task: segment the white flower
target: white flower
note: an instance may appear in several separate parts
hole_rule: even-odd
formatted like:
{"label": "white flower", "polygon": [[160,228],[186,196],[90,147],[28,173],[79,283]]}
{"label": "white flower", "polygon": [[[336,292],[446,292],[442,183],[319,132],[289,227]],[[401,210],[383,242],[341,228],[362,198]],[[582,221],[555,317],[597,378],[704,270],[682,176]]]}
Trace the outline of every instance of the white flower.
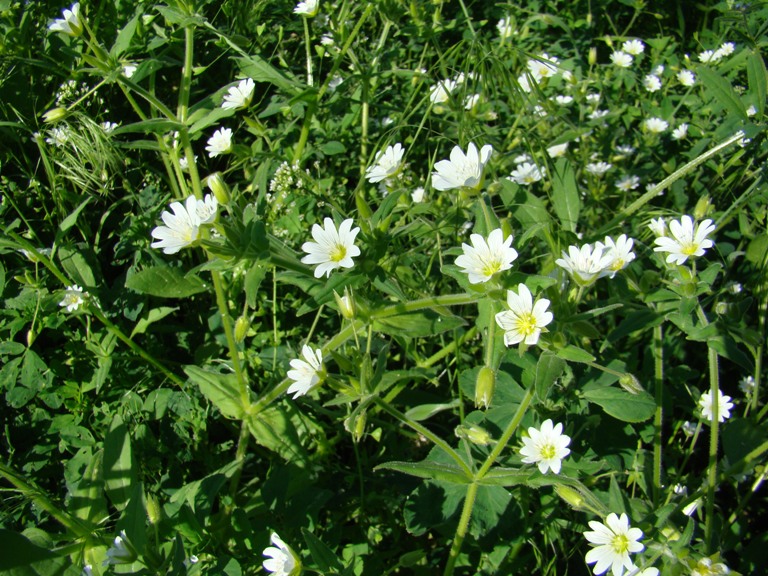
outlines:
{"label": "white flower", "polygon": [[469,142],[466,155],[458,145],[453,148],[450,155],[450,160],[441,160],[434,165],[434,171],[432,175],[432,184],[435,189],[444,191],[462,187],[477,188],[481,182],[484,167],[493,152],[493,147],[489,144],[482,147],[479,153],[474,143]]}
{"label": "white flower", "polygon": [[547,53],[542,53],[535,59],[528,59],[527,66],[533,77],[537,82],[544,78],[553,77],[558,71],[558,66],[559,62],[558,58],[549,56]]}
{"label": "white flower", "polygon": [[61,302],[59,302],[59,306],[66,307],[67,312],[72,312],[78,310],[80,306],[84,303],[83,292],[83,288],[77,285],[67,286],[65,294]]}
{"label": "white flower", "polygon": [[622,513],[620,517],[613,513],[607,516],[605,523],[590,520],[589,525],[592,530],[584,533],[585,538],[596,547],[589,551],[585,557],[587,564],[597,563],[592,572],[597,575],[603,574],[610,568],[614,576],[622,576],[625,569],[632,570],[634,566],[629,557],[629,553],[636,553],[641,551],[646,547],[638,541],[644,536],[640,529],[630,527],[627,515]]}
{"label": "white flower", "polygon": [[517,166],[515,170],[513,170],[508,179],[520,185],[529,185],[542,179],[546,174],[546,167],[539,167],[534,164],[526,162]]}
{"label": "white flower", "polygon": [[511,19],[502,18],[498,21],[497,25],[497,29],[501,38],[508,38],[512,36],[515,32]]}
{"label": "white flower", "polygon": [[164,210],[161,217],[165,225],[154,228],[150,234],[157,240],[151,244],[151,248],[162,248],[165,254],[174,254],[183,248],[192,244],[199,239],[199,227],[203,224],[208,224],[215,221],[218,204],[215,198],[208,193],[203,200],[197,200],[194,195],[190,195],[183,204],[179,202],[174,202],[169,205],[174,214]]}
{"label": "white flower", "polygon": [[304,395],[321,382],[325,374],[322,362],[322,350],[318,348],[314,350],[305,344],[302,348],[302,355],[304,359],[294,359],[289,362],[292,369],[287,372],[287,377],[294,381],[287,390],[286,394],[294,394],[294,399]]}
{"label": "white flower", "polygon": [[685,421],[682,426],[681,429],[687,437],[691,437],[695,434],[697,427],[694,423],[689,421]]}
{"label": "white flower", "polygon": [[[641,571],[632,573],[632,576],[659,576],[660,573],[658,569],[654,567],[649,567]],[[637,568],[633,566],[632,570],[637,570]]]}
{"label": "white flower", "polygon": [[224,97],[221,107],[224,109],[231,109],[235,110],[245,108],[250,104],[255,88],[254,79],[248,78],[239,82],[237,86],[230,87]]}
{"label": "white flower", "polygon": [[735,44],[732,42],[725,42],[716,50],[715,54],[719,54],[720,57],[730,56],[735,50]]}
{"label": "white flower", "polygon": [[666,235],[666,223],[664,218],[661,217],[651,220],[648,226],[654,234],[658,237],[662,237]]}
{"label": "white flower", "polygon": [[206,150],[211,158],[231,152],[232,148],[232,130],[228,128],[219,128],[207,142]]}
{"label": "white flower", "polygon": [[466,96],[464,103],[465,110],[473,110],[477,105],[480,101],[481,96],[477,93]]}
{"label": "white flower", "polygon": [[574,99],[572,96],[568,95],[556,95],[555,98],[556,103],[561,106],[565,106],[570,104],[572,103]]}
{"label": "white flower", "polygon": [[568,446],[571,440],[569,436],[562,434],[563,427],[562,422],[554,425],[551,419],[547,419],[542,424],[539,430],[533,427],[528,427],[528,436],[522,439],[524,445],[519,451],[523,458],[523,463],[535,463],[543,475],[550,469],[553,473],[559,474],[561,467],[561,462],[570,452]]}
{"label": "white flower", "polygon": [[130,63],[123,66],[123,75],[128,79],[132,78],[138,67],[137,65]]}
{"label": "white flower", "polygon": [[315,278],[320,278],[324,273],[328,278],[333,270],[340,268],[351,268],[354,264],[352,258],[360,255],[360,250],[354,243],[356,235],[360,232],[360,228],[352,228],[353,219],[345,219],[337,229],[332,219],[327,217],[324,220],[324,228],[315,223],[312,228],[312,236],[316,242],[305,242],[302,246],[302,250],[308,253],[301,261],[306,264],[319,264],[314,271]]}
{"label": "white flower", "polygon": [[367,168],[365,178],[372,183],[376,183],[391,177],[399,171],[404,153],[404,149],[400,143],[397,143],[393,146],[388,146],[384,152],[377,152],[373,165]]}
{"label": "white flower", "polygon": [[657,76],[649,74],[644,77],[643,81],[643,85],[645,89],[649,92],[655,92],[661,89],[662,85],[661,80]]}
{"label": "white flower", "polygon": [[612,168],[612,164],[601,161],[602,162],[590,163],[586,165],[586,171],[591,174],[597,175],[601,175],[605,173]]}
{"label": "white flower", "polygon": [[529,162],[533,159],[532,158],[529,154],[525,153],[523,153],[514,157],[513,162],[516,164],[522,164],[528,162]]}
{"label": "white flower", "polygon": [[638,39],[626,40],[622,45],[622,51],[633,56],[636,56],[644,52],[645,44],[640,40]]}
{"label": "white flower", "polygon": [[484,283],[491,279],[495,273],[511,269],[513,261],[517,258],[518,254],[511,246],[514,237],[510,236],[504,239],[502,230],[498,228],[490,233],[487,240],[479,234],[471,234],[470,239],[472,246],[462,242],[463,254],[457,257],[455,264],[463,269],[462,272],[467,273],[471,284]]}
{"label": "white flower", "polygon": [[690,87],[694,85],[696,81],[696,77],[694,73],[688,69],[684,69],[679,71],[676,77],[683,86]]}
{"label": "white flower", "polygon": [[657,77],[661,76],[665,69],[665,65],[658,65],[651,70],[651,75],[657,76]]}
{"label": "white flower", "polygon": [[672,138],[675,140],[681,140],[687,136],[688,127],[688,123],[682,123],[672,131]]}
{"label": "white flower", "polygon": [[543,298],[539,299],[534,303],[530,290],[523,284],[519,284],[517,293],[511,290],[507,290],[507,304],[510,309],[497,313],[495,317],[497,325],[505,331],[504,342],[507,347],[523,342],[527,345],[534,345],[538,342],[541,332],[546,330],[546,326],[552,322],[553,314],[547,310],[550,300]]}
{"label": "white flower", "polygon": [[723,563],[713,563],[710,558],[703,558],[697,563],[696,568],[691,571],[691,576],[719,576],[727,574],[730,572],[729,568]]}
{"label": "white flower", "polygon": [[646,119],[643,124],[645,129],[652,133],[660,133],[664,131],[669,127],[668,123],[664,120],[660,118],[656,117],[651,117],[653,118]]}
{"label": "white flower", "polygon": [[76,37],[81,35],[83,31],[83,25],[80,18],[80,5],[78,1],[72,5],[70,9],[64,9],[62,13],[63,18],[55,20],[49,27],[49,31],[62,32],[71,36]]}
{"label": "white flower", "polygon": [[300,573],[301,566],[292,550],[282,541],[276,533],[272,533],[271,537],[271,541],[274,546],[267,547],[263,552],[264,556],[268,557],[263,563],[263,567],[266,571],[271,572],[276,576],[293,576]]}
{"label": "white flower", "polygon": [[451,93],[457,88],[458,84],[457,80],[448,79],[440,81],[434,86],[431,88],[429,100],[433,104],[440,104],[448,101]]}
{"label": "white flower", "polygon": [[115,130],[118,126],[118,124],[113,122],[107,121],[101,123],[102,128],[106,134],[109,134]]}
{"label": "white flower", "polygon": [[[724,395],[723,396],[722,391],[718,390],[718,403],[717,407],[718,413],[718,422],[723,422],[730,417],[730,410],[733,406],[730,396]],[[713,421],[713,404],[711,391],[707,391],[702,394],[698,402],[703,417],[709,421]]]}
{"label": "white flower", "polygon": [[123,529],[119,535],[115,537],[113,543],[107,551],[105,560],[103,561],[102,566],[108,566],[133,562],[136,558],[136,554],[128,544],[125,531]]}
{"label": "white flower", "polygon": [[750,105],[747,109],[745,114],[749,117],[755,116],[757,114],[757,110],[755,106],[756,105]]}
{"label": "white flower", "polygon": [[587,94],[585,98],[586,98],[587,102],[588,102],[595,105],[600,102],[601,96],[599,93],[589,93],[591,94]]}
{"label": "white flower", "polygon": [[623,234],[615,241],[610,237],[606,236],[604,243],[596,242],[596,248],[602,248],[604,257],[607,259],[606,264],[601,275],[606,275],[613,278],[617,272],[625,268],[629,263],[635,259],[635,255],[632,251],[634,240]]}
{"label": "white flower", "polygon": [[416,187],[411,194],[412,201],[415,203],[420,203],[424,201],[424,195],[425,191],[423,187]]}
{"label": "white flower", "polygon": [[609,114],[608,110],[595,109],[597,110],[592,111],[588,116],[589,119],[593,120],[597,120],[603,118]]}
{"label": "white flower", "polygon": [[739,388],[746,396],[754,392],[755,386],[755,381],[753,376],[749,375],[741,379],[739,383]]}
{"label": "white flower", "polygon": [[294,9],[293,13],[308,17],[313,17],[317,15],[319,8],[319,0],[305,0],[299,2]]}
{"label": "white flower", "polygon": [[610,254],[604,253],[603,245],[599,242],[593,249],[590,244],[586,244],[579,248],[575,246],[569,246],[568,253],[562,251],[562,258],[556,260],[555,264],[561,267],[569,273],[576,283],[582,286],[589,286],[609,267],[613,260]]}
{"label": "white flower", "polygon": [[618,154],[625,156],[631,154],[635,152],[635,148],[630,145],[617,145],[615,149]]}
{"label": "white flower", "polygon": [[54,145],[58,147],[62,147],[66,145],[69,140],[70,134],[70,129],[66,126],[59,127],[53,127],[49,132],[49,137],[46,138],[46,143]]}
{"label": "white flower", "polygon": [[546,149],[547,153],[551,158],[555,158],[563,156],[567,150],[569,144],[570,143],[566,142],[561,144],[551,146]]}
{"label": "white flower", "polygon": [[615,187],[621,191],[628,192],[637,188],[640,184],[640,180],[638,176],[634,175],[628,175],[616,182]]}
{"label": "white flower", "polygon": [[710,50],[706,50],[698,54],[699,60],[703,63],[708,63],[712,62],[713,63],[718,61],[722,58],[723,54],[722,53]]}
{"label": "white flower", "polygon": [[714,231],[715,227],[711,219],[706,219],[696,226],[693,220],[689,215],[684,215],[680,221],[674,219],[669,225],[669,230],[671,237],[666,236],[655,239],[656,246],[653,251],[660,252],[669,252],[665,260],[669,263],[674,263],[681,265],[690,257],[699,257],[703,255],[706,249],[711,248],[715,243],[706,237]]}
{"label": "white flower", "polygon": [[630,67],[633,61],[633,56],[627,53],[620,51],[615,51],[610,55],[610,59],[613,64],[619,67],[624,68]]}
{"label": "white flower", "polygon": [[88,564],[86,564],[85,566],[84,564],[81,574],[81,576],[93,576],[93,570],[92,565]]}

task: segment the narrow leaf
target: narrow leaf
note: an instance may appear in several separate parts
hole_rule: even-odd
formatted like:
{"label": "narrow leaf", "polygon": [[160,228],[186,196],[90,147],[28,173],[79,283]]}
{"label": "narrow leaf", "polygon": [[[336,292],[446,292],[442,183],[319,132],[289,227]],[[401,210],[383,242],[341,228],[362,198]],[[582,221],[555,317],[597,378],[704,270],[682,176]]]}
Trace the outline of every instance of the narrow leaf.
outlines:
{"label": "narrow leaf", "polygon": [[535,389],[537,398],[541,401],[545,400],[551,388],[557,379],[562,373],[567,363],[562,359],[550,352],[544,352],[540,357],[537,365],[536,372]]}
{"label": "narrow leaf", "polygon": [[472,482],[472,478],[468,476],[459,468],[452,465],[439,463],[427,460],[419,462],[407,462],[395,461],[382,464],[375,467],[374,471],[383,470],[392,470],[413,476],[425,479],[437,480],[454,484],[468,484]]}
{"label": "narrow leaf", "polygon": [[565,360],[570,361],[584,363],[590,363],[595,361],[595,357],[586,351],[573,345],[569,345],[557,351],[557,356]]}
{"label": "narrow leaf", "polygon": [[556,214],[562,223],[564,228],[569,231],[575,232],[581,206],[577,183],[574,171],[567,159],[561,158],[555,166],[552,183],[552,205]]}
{"label": "narrow leaf", "polygon": [[193,274],[185,275],[180,269],[167,266],[157,266],[140,271],[126,280],[126,287],[138,292],[154,296],[170,298],[184,298],[205,291],[209,286],[201,279]]}
{"label": "narrow leaf", "polygon": [[747,121],[746,111],[743,103],[736,94],[731,83],[721,75],[710,68],[706,67],[701,67],[697,71],[707,91],[731,114],[738,116]]}
{"label": "narrow leaf", "polygon": [[130,438],[127,427],[118,415],[113,420],[109,431],[104,441],[103,474],[105,490],[110,500],[117,509],[122,511],[128,502],[137,479],[136,471],[132,464],[132,454]]}
{"label": "narrow leaf", "polygon": [[606,387],[584,391],[583,395],[585,399],[602,407],[605,412],[621,421],[634,423],[646,421],[652,417],[655,411],[655,402],[652,396],[646,392],[632,394],[621,389],[610,387]]}
{"label": "narrow leaf", "polygon": [[207,371],[192,365],[184,366],[185,372],[193,383],[198,385],[203,395],[227,418],[242,419],[244,411],[237,379],[234,374],[221,374]]}

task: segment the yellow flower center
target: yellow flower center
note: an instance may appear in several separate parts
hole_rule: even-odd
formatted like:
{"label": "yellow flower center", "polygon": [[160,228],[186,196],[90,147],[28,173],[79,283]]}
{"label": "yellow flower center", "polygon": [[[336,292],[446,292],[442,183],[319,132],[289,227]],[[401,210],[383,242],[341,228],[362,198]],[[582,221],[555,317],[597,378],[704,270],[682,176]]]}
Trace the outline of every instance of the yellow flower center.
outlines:
{"label": "yellow flower center", "polygon": [[329,255],[331,261],[335,262],[339,262],[345,258],[347,253],[347,247],[341,244],[336,244],[330,252]]}
{"label": "yellow flower center", "polygon": [[545,445],[541,447],[540,452],[542,459],[551,459],[555,457],[556,453],[556,449],[554,445],[550,443]]}
{"label": "yellow flower center", "polygon": [[691,256],[695,255],[695,254],[698,249],[698,245],[695,243],[690,243],[681,245],[681,252],[687,256]]}
{"label": "yellow flower center", "polygon": [[535,333],[537,327],[536,320],[532,313],[525,313],[517,317],[517,329],[519,333],[529,336]]}
{"label": "yellow flower center", "polygon": [[493,260],[489,262],[485,262],[482,271],[483,275],[490,277],[500,270],[501,266],[501,262],[497,260]]}
{"label": "yellow flower center", "polygon": [[629,540],[626,535],[622,534],[617,534],[613,539],[611,543],[611,547],[616,554],[623,554],[627,553],[629,544]]}

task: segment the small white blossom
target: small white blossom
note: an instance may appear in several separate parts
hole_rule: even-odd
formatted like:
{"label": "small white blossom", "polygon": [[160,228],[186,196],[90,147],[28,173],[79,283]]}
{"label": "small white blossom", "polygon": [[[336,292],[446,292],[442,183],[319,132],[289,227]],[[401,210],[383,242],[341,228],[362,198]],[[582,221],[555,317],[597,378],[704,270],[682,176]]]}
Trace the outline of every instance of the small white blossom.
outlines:
{"label": "small white blossom", "polygon": [[735,44],[732,42],[725,42],[716,50],[716,54],[719,54],[720,58],[724,57],[729,56],[735,51]]}
{"label": "small white blossom", "polygon": [[470,235],[471,246],[462,242],[463,255],[458,256],[455,263],[467,273],[471,284],[484,283],[491,279],[496,273],[510,269],[513,261],[517,258],[518,253],[511,245],[514,237],[510,236],[504,239],[502,229],[498,228],[490,233],[486,241],[481,234],[474,234]]}
{"label": "small white blossom", "polygon": [[233,86],[229,88],[223,99],[222,108],[235,110],[247,108],[251,101],[255,88],[254,79],[248,78],[239,82],[237,86]]}
{"label": "small white blossom", "polygon": [[262,554],[268,558],[263,561],[263,569],[274,574],[272,576],[297,576],[301,571],[301,564],[296,556],[293,552],[279,537],[276,533],[272,533],[271,539],[273,546],[267,547]]}
{"label": "small white blossom", "polygon": [[591,93],[586,95],[586,101],[590,103],[595,105],[600,102],[602,96],[598,93]]}
{"label": "small white blossom", "polygon": [[648,226],[654,234],[658,237],[662,237],[666,235],[666,223],[663,217],[659,217],[651,220]]}
{"label": "small white blossom", "polygon": [[[730,410],[733,406],[730,396],[723,395],[721,390],[718,390],[718,403],[717,407],[718,411],[718,422],[723,422],[730,417]],[[700,408],[702,413],[702,417],[710,421],[713,421],[713,404],[711,391],[707,391],[702,394],[698,402]]]}
{"label": "small white blossom", "polygon": [[534,302],[532,294],[525,284],[519,284],[517,293],[511,290],[507,290],[507,304],[509,309],[496,314],[495,319],[498,326],[504,330],[504,342],[506,346],[512,346],[521,342],[527,345],[534,345],[538,342],[540,335],[553,320],[553,314],[547,310],[550,303],[549,299],[541,298]]}
{"label": "small white blossom", "polygon": [[115,130],[118,126],[118,124],[113,122],[107,121],[101,123],[102,128],[106,134],[109,134]]}
{"label": "small white blossom", "polygon": [[520,185],[529,185],[539,181],[546,175],[546,167],[540,167],[534,164],[524,162],[516,167],[507,179]]}
{"label": "small white blossom", "polygon": [[646,547],[638,541],[643,537],[643,532],[637,528],[631,528],[626,514],[622,513],[620,517],[612,513],[607,516],[605,523],[590,520],[589,525],[592,530],[584,533],[585,538],[595,547],[589,551],[585,557],[587,564],[596,564],[593,570],[594,575],[600,575],[611,569],[613,576],[622,576],[625,570],[633,570],[634,566],[629,557],[630,553],[640,552]]}
{"label": "small white blossom", "polygon": [[484,168],[494,149],[490,144],[483,146],[479,152],[474,143],[469,142],[466,155],[458,145],[453,148],[450,155],[450,160],[441,160],[434,165],[434,171],[432,175],[432,184],[435,189],[444,191],[462,187],[471,188],[478,188],[481,182]]}
{"label": "small white blossom", "polygon": [[80,18],[80,6],[79,2],[75,2],[69,9],[64,9],[62,12],[63,18],[55,20],[49,27],[49,31],[58,32],[62,32],[70,36],[76,37],[81,35],[83,31],[83,24]]}
{"label": "small white blossom", "polygon": [[606,162],[600,161],[601,162],[591,163],[587,164],[586,169],[587,172],[594,175],[600,175],[604,174],[612,168],[612,164]]}
{"label": "small white blossom", "polygon": [[633,61],[633,56],[627,53],[620,51],[615,51],[610,55],[610,59],[613,64],[618,67],[625,68],[630,67]]}
{"label": "small white blossom", "polygon": [[754,377],[750,375],[743,377],[739,382],[739,389],[746,395],[753,393],[756,385]]}
{"label": "small white blossom", "polygon": [[690,576],[721,576],[729,573],[730,569],[723,563],[715,563],[709,558],[704,558],[699,560],[695,568],[691,571]]}
{"label": "small white blossom", "polygon": [[321,382],[325,375],[322,360],[323,358],[321,349],[313,349],[306,345],[302,346],[302,356],[305,360],[299,359],[294,359],[289,362],[292,369],[287,372],[287,377],[293,381],[285,393],[289,394],[293,394],[293,400],[306,394]]}
{"label": "small white blossom", "polygon": [[411,194],[412,201],[415,203],[420,203],[424,201],[424,195],[425,191],[423,187],[416,187]]}
{"label": "small white blossom", "polygon": [[304,0],[299,2],[296,6],[293,11],[296,14],[307,17],[313,17],[317,15],[319,8],[319,0]]}
{"label": "small white blossom", "polygon": [[65,125],[66,126],[54,127],[49,131],[49,136],[45,139],[46,143],[59,147],[65,146],[69,140],[70,136],[70,131],[69,127]]}
{"label": "small white blossom", "polygon": [[558,105],[562,106],[565,106],[571,104],[574,100],[573,96],[567,95],[559,95],[555,96],[555,101]]}
{"label": "small white blossom", "polygon": [[639,177],[635,175],[628,175],[616,182],[615,187],[621,191],[628,192],[639,187],[640,181]]}
{"label": "small white blossom", "polygon": [[73,285],[67,287],[64,297],[59,303],[59,306],[66,307],[67,312],[72,312],[78,310],[80,306],[84,304],[84,297],[83,288],[77,285]]}
{"label": "small white blossom", "polygon": [[327,217],[324,220],[324,228],[315,223],[312,228],[312,235],[315,242],[305,242],[302,246],[302,251],[309,253],[300,260],[306,264],[318,264],[314,271],[315,278],[319,278],[325,274],[328,278],[332,271],[341,268],[350,268],[354,266],[353,258],[360,255],[360,249],[353,243],[361,228],[353,228],[353,219],[345,219],[337,229],[332,219]]}
{"label": "small white blossom", "polygon": [[448,101],[451,93],[458,87],[458,83],[456,80],[449,79],[440,81],[430,89],[430,95],[429,99],[432,104],[440,104]]}
{"label": "small white blossom", "polygon": [[557,74],[559,62],[558,58],[550,56],[546,53],[542,53],[536,59],[528,59],[527,66],[533,77],[537,82],[544,78],[552,77]]}
{"label": "small white blossom", "polygon": [[608,110],[601,109],[597,109],[588,114],[588,118],[592,120],[597,120],[601,119],[605,117],[609,114]]}
{"label": "small white blossom", "polygon": [[617,145],[615,149],[616,153],[622,155],[622,156],[626,156],[634,153],[636,149],[633,146],[629,145]]}
{"label": "small white blossom", "polygon": [[613,261],[612,256],[604,252],[603,244],[599,243],[594,248],[589,244],[585,244],[580,248],[576,246],[569,246],[568,252],[562,251],[562,258],[557,259],[554,263],[566,271],[578,285],[586,287],[594,283],[601,274],[608,269]]}
{"label": "small white blossom", "polygon": [[757,110],[755,106],[756,105],[750,105],[747,109],[745,114],[749,117],[755,116],[757,114]]}
{"label": "small white blossom", "polygon": [[660,79],[656,75],[649,74],[644,77],[643,81],[643,85],[645,89],[649,92],[655,92],[661,89],[662,83]]}
{"label": "small white blossom", "polygon": [[679,220],[670,221],[669,228],[670,235],[656,238],[654,252],[669,252],[665,260],[669,263],[674,263],[681,265],[690,257],[701,257],[707,249],[713,246],[714,242],[707,238],[715,229],[712,219],[706,219],[696,226],[691,216],[685,215]]}
{"label": "small white blossom", "polygon": [[682,123],[672,131],[672,138],[675,140],[679,140],[684,139],[687,135],[688,127],[688,123]]}
{"label": "small white blossom", "polygon": [[625,268],[629,263],[635,259],[635,254],[632,252],[634,240],[623,234],[615,241],[610,237],[606,236],[604,242],[596,242],[596,248],[601,248],[606,259],[605,266],[600,276],[608,276],[612,279],[617,272]]}
{"label": "small white blossom", "polygon": [[123,529],[119,535],[115,537],[113,543],[107,551],[106,558],[102,564],[104,567],[112,565],[131,563],[136,559],[136,554],[128,544],[125,531]]}
{"label": "small white blossom", "polygon": [[232,148],[232,130],[228,128],[219,128],[207,142],[206,150],[211,158],[231,152]]}
{"label": "small white blossom", "polygon": [[645,120],[643,124],[646,130],[652,133],[657,134],[663,132],[668,128],[669,124],[664,120],[660,118],[656,117],[652,117]]}
{"label": "small white blossom", "polygon": [[638,39],[626,40],[622,45],[622,51],[633,56],[636,56],[644,52],[645,46],[641,40]]}
{"label": "small white blossom", "polygon": [[164,210],[161,216],[165,226],[158,226],[151,231],[151,236],[157,240],[151,244],[151,248],[161,248],[165,254],[175,254],[183,248],[193,244],[200,238],[200,226],[215,221],[218,203],[213,195],[207,194],[203,200],[196,199],[194,195],[188,196],[184,203],[174,202],[170,204],[170,208],[173,213]]}
{"label": "small white blossom", "polygon": [[706,50],[698,54],[698,57],[701,63],[714,63],[718,61],[722,58],[722,54],[718,52],[711,50]]}
{"label": "small white blossom", "polygon": [[664,65],[656,65],[651,71],[651,75],[659,77],[664,73],[665,67]]}
{"label": "small white blossom", "polygon": [[497,26],[496,25],[500,38],[505,39],[511,37],[516,31],[512,23],[512,19],[503,18],[498,21]]}
{"label": "small white blossom", "polygon": [[130,64],[125,64],[123,67],[123,74],[126,78],[131,79],[138,67],[136,64],[128,63]]}
{"label": "small white blossom", "polygon": [[684,69],[679,71],[677,75],[677,79],[683,86],[688,87],[692,87],[694,84],[695,86],[696,78],[695,74],[691,71],[687,69]]}
{"label": "small white blossom", "polygon": [[550,158],[555,158],[563,156],[566,152],[569,144],[570,143],[566,142],[561,144],[551,146],[546,149],[547,153]]}
{"label": "small white blossom", "polygon": [[571,441],[569,436],[562,434],[563,427],[562,422],[554,425],[551,419],[547,419],[542,424],[539,430],[533,427],[528,427],[528,436],[522,439],[524,445],[519,451],[523,458],[523,463],[536,463],[542,475],[551,469],[553,473],[559,474],[561,467],[561,461],[570,454],[569,445]]}
{"label": "small white blossom", "polygon": [[366,179],[373,184],[387,179],[397,174],[400,169],[404,153],[404,149],[400,143],[396,143],[394,146],[388,146],[385,151],[376,153],[373,165],[367,168],[365,175]]}

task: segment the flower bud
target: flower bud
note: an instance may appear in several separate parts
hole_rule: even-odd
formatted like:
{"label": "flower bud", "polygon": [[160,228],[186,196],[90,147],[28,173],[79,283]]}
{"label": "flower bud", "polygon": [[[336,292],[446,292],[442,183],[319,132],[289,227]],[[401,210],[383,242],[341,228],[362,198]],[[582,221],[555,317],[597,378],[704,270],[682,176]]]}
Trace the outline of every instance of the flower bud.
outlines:
{"label": "flower bud", "polygon": [[239,343],[243,342],[250,326],[250,320],[242,314],[235,322],[234,335],[236,342]]}
{"label": "flower bud", "polygon": [[597,62],[597,51],[595,47],[591,47],[589,50],[588,57],[588,62],[590,66],[594,66]]}
{"label": "flower bud", "polygon": [[475,398],[475,404],[478,408],[482,407],[486,409],[490,406],[494,393],[496,377],[494,370],[487,366],[483,366],[478,373],[476,381]]}
{"label": "flower bud", "polygon": [[694,208],[693,214],[694,220],[701,220],[705,218],[710,210],[711,206],[711,200],[709,196],[705,195],[699,199],[697,203]]}
{"label": "flower bud", "polygon": [[352,434],[353,441],[358,444],[365,435],[365,431],[367,422],[367,414],[365,410],[356,415],[352,415],[344,420],[344,426],[347,431]]}
{"label": "flower bud", "polygon": [[227,205],[230,199],[230,191],[228,186],[225,182],[220,172],[216,172],[208,176],[207,181],[207,185],[214,195],[219,204]]}
{"label": "flower bud", "polygon": [[350,320],[355,317],[355,302],[353,296],[346,286],[344,292],[344,296],[340,296],[334,289],[334,295],[339,311],[343,318]]}
{"label": "flower bud", "polygon": [[455,435],[460,438],[464,438],[477,445],[485,446],[491,443],[491,437],[488,431],[479,426],[470,424],[471,425],[461,425],[456,427],[455,431]]}
{"label": "flower bud", "polygon": [[583,509],[585,501],[584,497],[576,490],[570,487],[560,484],[555,484],[554,489],[558,496],[565,501],[568,505],[577,510]]}
{"label": "flower bud", "polygon": [[635,395],[640,393],[640,392],[644,391],[643,387],[640,382],[632,373],[626,373],[619,378],[619,383],[622,388],[628,392]]}
{"label": "flower bud", "polygon": [[146,506],[147,514],[150,524],[157,525],[160,521],[162,517],[162,512],[159,503],[155,497],[151,495],[148,495],[146,501]]}
{"label": "flower bud", "polygon": [[53,123],[57,122],[61,120],[67,116],[68,112],[65,108],[60,107],[56,107],[44,113],[43,118],[44,122],[49,123]]}

